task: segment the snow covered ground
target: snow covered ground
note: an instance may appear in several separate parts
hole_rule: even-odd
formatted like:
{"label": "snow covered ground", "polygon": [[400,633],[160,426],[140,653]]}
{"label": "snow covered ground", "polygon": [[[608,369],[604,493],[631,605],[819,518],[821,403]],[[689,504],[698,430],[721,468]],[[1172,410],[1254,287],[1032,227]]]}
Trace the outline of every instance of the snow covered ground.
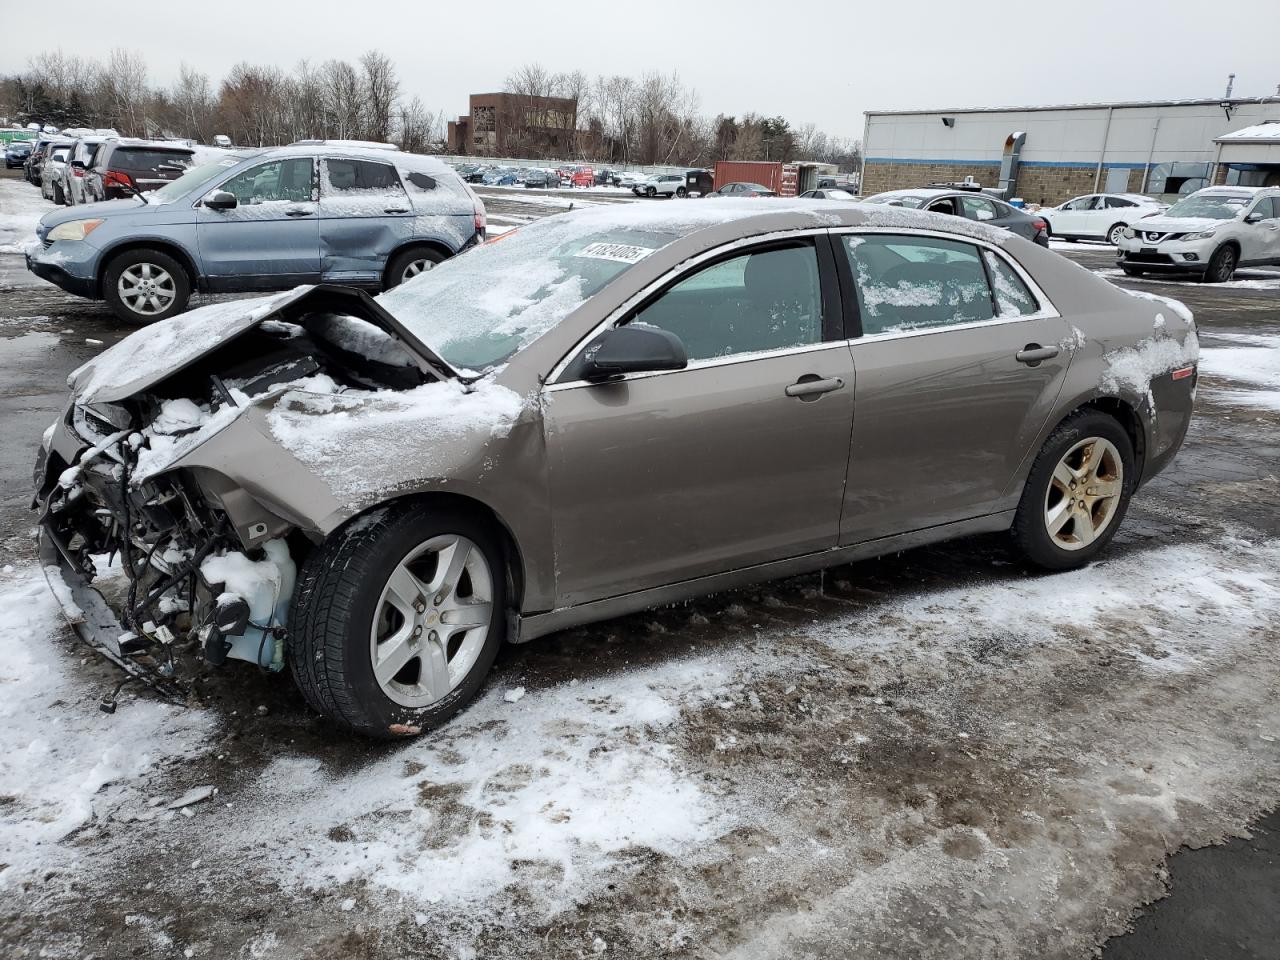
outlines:
{"label": "snow covered ground", "polygon": [[[1237,271],[1233,280],[1214,285],[1221,288],[1228,289],[1280,290],[1280,271],[1264,268],[1256,268],[1248,267]],[[1143,277],[1126,277],[1119,268],[1107,268],[1094,271],[1100,275],[1112,281],[1123,279],[1127,281],[1155,283],[1170,283],[1170,277],[1151,275]],[[1185,282],[1189,278],[1178,278],[1174,280]]]}
{"label": "snow covered ground", "polygon": [[1234,345],[1225,347],[1213,346],[1203,348],[1199,364],[1203,374],[1235,382],[1221,393],[1226,401],[1252,407],[1259,407],[1280,411],[1280,336],[1220,333],[1215,338]]}
{"label": "snow covered ground", "polygon": [[35,229],[40,217],[56,208],[52,203],[42,197],[38,188],[17,177],[0,177],[0,254],[23,254],[30,245],[39,245],[35,235]]}

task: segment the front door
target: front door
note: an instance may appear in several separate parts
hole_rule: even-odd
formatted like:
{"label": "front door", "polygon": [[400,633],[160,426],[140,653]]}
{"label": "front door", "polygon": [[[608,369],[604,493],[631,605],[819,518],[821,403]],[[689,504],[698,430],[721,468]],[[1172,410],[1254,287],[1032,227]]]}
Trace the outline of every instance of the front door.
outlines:
{"label": "front door", "polygon": [[353,158],[326,158],[321,163],[320,192],[320,236],[323,278],[327,282],[380,285],[389,254],[413,235],[413,206],[393,164]]}
{"label": "front door", "polygon": [[1025,280],[1002,255],[968,242],[924,236],[881,234],[844,234],[839,239],[849,261],[862,333],[851,345],[857,376],[854,425],[841,535],[842,544],[856,543],[993,513],[1004,508],[1010,484],[1057,398],[1071,358],[1068,325],[1038,300]]}
{"label": "front door", "polygon": [[235,175],[214,189],[230,192],[238,199],[237,207],[216,211],[202,204],[197,207],[197,228],[198,242],[207,280],[212,289],[275,289],[320,280],[318,205],[314,198],[313,161],[309,156],[264,162]]}
{"label": "front door", "polygon": [[555,535],[557,602],[567,606],[831,548],[836,544],[853,410],[853,369],[832,294],[828,298],[825,324],[816,246],[807,238],[789,246],[753,249],[695,270],[626,320],[660,327],[679,335],[690,357],[687,369],[593,384],[573,379],[572,363],[564,380],[546,389],[544,413]]}

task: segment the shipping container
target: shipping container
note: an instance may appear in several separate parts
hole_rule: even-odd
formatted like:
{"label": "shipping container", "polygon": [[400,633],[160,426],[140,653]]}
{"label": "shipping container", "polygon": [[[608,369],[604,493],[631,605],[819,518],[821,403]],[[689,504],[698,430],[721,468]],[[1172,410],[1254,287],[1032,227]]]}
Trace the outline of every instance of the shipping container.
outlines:
{"label": "shipping container", "polygon": [[718,190],[726,184],[739,182],[760,184],[776,192],[780,192],[783,165],[779,162],[757,161],[717,161],[714,176],[714,188]]}

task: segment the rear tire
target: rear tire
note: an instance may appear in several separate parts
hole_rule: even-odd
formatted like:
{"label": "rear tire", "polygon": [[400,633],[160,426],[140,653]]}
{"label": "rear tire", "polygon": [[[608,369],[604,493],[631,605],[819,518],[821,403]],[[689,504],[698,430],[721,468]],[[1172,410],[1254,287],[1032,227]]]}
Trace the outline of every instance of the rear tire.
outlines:
{"label": "rear tire", "polygon": [[429,270],[446,259],[445,255],[430,247],[412,247],[396,255],[389,263],[384,280],[384,290],[393,288],[421,273]]}
{"label": "rear tire", "polygon": [[675,192],[675,196],[682,199],[687,196],[687,191],[685,187],[682,186],[677,188]]}
{"label": "rear tire", "polygon": [[1127,225],[1123,223],[1118,223],[1111,226],[1104,237],[1110,245],[1117,246],[1122,238],[1123,232]]}
{"label": "rear tire", "polygon": [[1037,567],[1057,571],[1077,568],[1093,560],[1110,542],[1124,518],[1137,478],[1133,445],[1126,430],[1112,417],[1099,411],[1087,409],[1072,414],[1054,430],[1035,459],[1025,485],[1012,528],[1013,540],[1022,554]]}
{"label": "rear tire", "polygon": [[102,296],[117,316],[128,323],[143,325],[169,318],[186,310],[191,291],[191,281],[184,267],[169,254],[151,248],[138,248],[119,255],[109,262],[103,278]]}
{"label": "rear tire", "polygon": [[[489,524],[475,515],[442,510],[425,503],[408,501],[377,509],[332,535],[304,563],[290,618],[290,637],[287,654],[293,676],[308,703],[331,721],[349,730],[380,739],[415,735],[442,724],[476,697],[506,634],[506,576],[501,547]],[[417,595],[423,608],[416,619],[384,622],[385,617],[403,608],[394,588],[414,560],[415,551],[450,538],[470,545],[467,563],[476,560],[475,570],[487,569],[487,575],[459,574],[451,588],[439,586]],[[449,634],[444,621],[454,594],[479,596],[490,605],[488,623]],[[410,655],[396,674],[379,679],[374,660],[403,634],[417,638],[400,642]],[[414,578],[408,581],[411,593],[440,577],[444,554],[421,555],[436,566],[414,567]],[[415,694],[444,676],[445,686]],[[432,671],[432,664],[444,664],[444,674]],[[438,606],[435,601],[445,592],[451,597]],[[484,630],[482,637],[472,637],[471,630]],[[449,678],[456,665],[461,675]]]}
{"label": "rear tire", "polygon": [[1225,244],[1213,253],[1203,276],[1203,281],[1207,283],[1223,283],[1231,280],[1238,263],[1238,255],[1234,247]]}

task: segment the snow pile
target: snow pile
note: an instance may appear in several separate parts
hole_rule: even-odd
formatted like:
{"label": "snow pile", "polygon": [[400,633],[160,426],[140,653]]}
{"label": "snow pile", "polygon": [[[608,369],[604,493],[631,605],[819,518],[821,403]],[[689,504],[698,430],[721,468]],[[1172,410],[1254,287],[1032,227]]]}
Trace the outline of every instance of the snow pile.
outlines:
{"label": "snow pile", "polygon": [[272,311],[310,291],[311,286],[300,286],[293,290],[260,298],[222,302],[195,309],[138,330],[72,372],[67,382],[80,402],[109,401],[124,398],[169,375],[252,326]]}
{"label": "snow pile", "polygon": [[1215,334],[1215,338],[1242,344],[1228,347],[1206,347],[1201,351],[1200,368],[1202,373],[1217,378],[1244,382],[1251,389],[1233,389],[1216,391],[1228,400],[1249,406],[1280,410],[1280,336]]}
{"label": "snow pile", "polygon": [[38,222],[43,215],[57,209],[53,204],[42,197],[38,189],[17,178],[0,178],[0,254],[22,254],[42,249],[35,233]]}
{"label": "snow pile", "polygon": [[1109,352],[1104,358],[1107,365],[1100,384],[1107,392],[1126,388],[1144,397],[1149,393],[1151,380],[1182,366],[1196,362],[1199,355],[1199,345],[1195,330],[1190,330],[1181,342],[1170,336],[1156,336],[1142,340],[1138,344]]}
{"label": "snow pile", "polygon": [[95,700],[120,678],[113,673],[91,675],[75,670],[68,655],[80,652],[62,626],[58,605],[39,571],[31,567],[0,577],[0,797],[0,888],[56,867],[77,857],[77,848],[59,843],[104,812],[145,805],[135,781],[166,761],[196,753],[212,724],[204,712],[178,708],[150,699],[123,699],[115,715],[103,715]]}
{"label": "snow pile", "polygon": [[413,900],[470,914],[495,897],[504,902],[509,884],[525,884],[544,910],[567,907],[620,865],[620,856],[633,847],[673,853],[720,835],[726,825],[717,805],[685,771],[663,734],[679,717],[683,702],[711,702],[726,673],[716,657],[672,662],[584,683],[573,682],[515,697],[496,688],[441,730],[361,769],[335,776],[310,759],[281,759],[265,772],[252,799],[262,821],[242,843],[269,847],[268,858],[289,884],[320,889],[358,879]]}
{"label": "snow pile", "polygon": [[[350,504],[363,495],[430,476],[449,462],[443,458],[462,456],[469,462],[487,437],[506,436],[525,406],[522,397],[510,389],[485,380],[469,389],[454,380],[427,383],[411,390],[320,392],[297,389],[284,392],[266,418],[272,434],[297,459],[326,481],[339,499]],[[463,450],[463,437],[474,437],[475,444]]]}

